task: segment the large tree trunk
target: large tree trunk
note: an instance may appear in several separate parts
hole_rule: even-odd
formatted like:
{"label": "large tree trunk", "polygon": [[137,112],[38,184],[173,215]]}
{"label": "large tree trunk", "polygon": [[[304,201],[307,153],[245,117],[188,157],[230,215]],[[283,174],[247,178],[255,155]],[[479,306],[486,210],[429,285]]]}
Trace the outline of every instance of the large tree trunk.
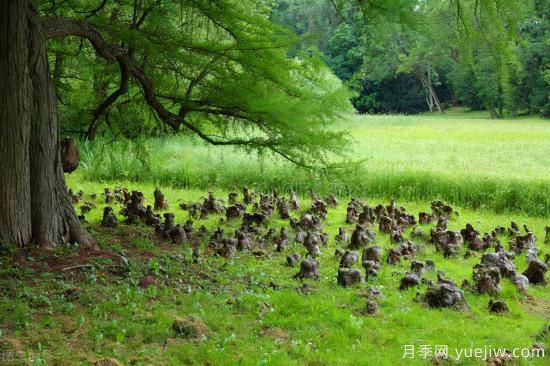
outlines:
{"label": "large tree trunk", "polygon": [[49,76],[44,33],[37,13],[29,0],[0,1],[0,127],[2,131],[0,137],[0,241],[11,242],[24,246],[34,243],[43,247],[52,247],[67,242],[77,242],[84,247],[95,247],[95,243],[81,225],[68,196],[60,156],[57,116],[57,102],[52,83]]}

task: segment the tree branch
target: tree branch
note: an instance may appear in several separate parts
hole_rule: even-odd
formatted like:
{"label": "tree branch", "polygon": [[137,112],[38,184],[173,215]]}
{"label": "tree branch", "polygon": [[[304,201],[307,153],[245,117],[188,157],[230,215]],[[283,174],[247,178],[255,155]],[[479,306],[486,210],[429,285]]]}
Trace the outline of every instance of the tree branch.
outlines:
{"label": "tree branch", "polygon": [[98,7],[90,11],[74,11],[77,13],[84,14],[88,14],[85,18],[87,19],[92,17],[94,16],[104,8],[107,2],[107,0],[102,0]]}
{"label": "tree branch", "polygon": [[156,6],[160,6],[161,2],[161,0],[158,0],[150,6],[146,9],[145,9],[143,13],[137,21],[132,25],[131,29],[139,29],[139,28],[143,23],[149,14],[153,9]]}
{"label": "tree branch", "polygon": [[129,78],[129,72],[126,64],[121,57],[117,57],[120,69],[120,84],[118,89],[111,94],[92,112],[93,116],[93,120],[88,129],[87,135],[90,136],[97,125],[98,120],[117,99],[128,92]]}
{"label": "tree branch", "polygon": [[[122,72],[127,71],[138,83],[142,89],[146,101],[160,119],[167,125],[176,130],[182,125],[210,144],[222,146],[229,145],[243,145],[267,148],[300,166],[308,167],[279,150],[279,142],[275,139],[264,138],[234,139],[218,139],[214,138],[186,120],[182,115],[173,113],[166,109],[156,96],[153,83],[145,74],[143,70],[135,64],[134,60],[127,55],[124,49],[117,45],[109,44],[92,24],[83,21],[62,17],[44,17],[42,21],[46,39],[60,38],[68,36],[75,36],[87,39],[99,55],[107,60],[120,62]],[[206,113],[215,113],[219,115],[228,115],[228,111],[220,110],[207,110],[198,108],[198,111]],[[122,83],[124,77],[120,77]]]}

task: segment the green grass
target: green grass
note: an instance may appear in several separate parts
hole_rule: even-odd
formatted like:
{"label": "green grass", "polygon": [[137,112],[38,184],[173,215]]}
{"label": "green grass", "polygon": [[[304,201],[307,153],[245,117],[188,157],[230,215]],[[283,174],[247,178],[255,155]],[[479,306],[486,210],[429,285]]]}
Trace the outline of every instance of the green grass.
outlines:
{"label": "green grass", "polygon": [[91,181],[122,180],[153,183],[189,189],[236,189],[246,185],[265,191],[276,189],[283,192],[296,191],[304,194],[312,188],[321,193],[332,193],[342,196],[356,195],[361,196],[394,197],[407,201],[424,201],[438,198],[470,208],[485,208],[500,212],[523,212],[533,216],[550,216],[550,123],[546,120],[527,118],[508,120],[489,120],[484,113],[452,111],[442,115],[432,114],[416,116],[356,116],[339,126],[350,132],[353,142],[348,148],[349,156],[348,161],[366,161],[360,165],[354,164],[328,171],[305,171],[277,157],[268,155],[258,156],[235,148],[209,146],[188,136],[149,139],[139,142],[117,142],[105,145],[105,140],[82,144],[82,166],[78,174]]}
{"label": "green grass", "polygon": [[[124,276],[113,276],[101,269],[102,260],[96,268],[77,277],[69,273],[25,270],[31,262],[9,257],[0,257],[0,343],[10,341],[13,347],[49,365],[89,364],[102,357],[114,357],[126,365],[425,365],[430,362],[421,358],[402,360],[404,345],[448,345],[450,349],[491,346],[497,348],[531,347],[534,342],[542,342],[548,351],[550,337],[535,337],[550,321],[550,294],[547,287],[531,286],[527,296],[520,295],[508,280],[503,280],[500,296],[510,305],[510,313],[502,316],[490,315],[486,309],[490,296],[465,292],[471,312],[461,312],[451,309],[430,309],[414,300],[417,291],[425,292],[425,285],[405,291],[398,291],[399,280],[411,264],[406,260],[395,266],[383,264],[379,277],[352,288],[341,288],[336,283],[337,260],[332,256],[337,245],[332,239],[341,225],[351,230],[353,225],[345,224],[345,200],[335,209],[330,211],[324,226],[331,238],[328,247],[322,248],[320,281],[305,280],[312,290],[308,296],[296,291],[303,283],[292,278],[297,270],[285,266],[285,256],[293,252],[304,253],[301,245],[293,244],[283,254],[268,250],[269,256],[258,258],[244,251],[231,260],[210,256],[204,257],[201,265],[190,263],[190,246],[156,245],[150,230],[129,228],[121,224],[116,230],[98,228],[103,204],[98,197],[98,207],[88,215],[89,229],[103,248],[125,252],[130,257],[130,271]],[[467,221],[483,232],[500,225],[508,225],[511,219],[528,224],[539,238],[543,238],[545,219],[457,207],[461,214],[449,222],[450,229],[461,229]],[[446,259],[428,243],[417,241],[420,246],[417,260],[433,259],[439,270],[459,284],[465,279],[471,280],[472,267],[480,257]],[[201,319],[210,329],[209,338],[199,342],[189,342],[174,336],[170,326],[175,318],[188,315]],[[144,192],[148,202],[152,202],[153,183],[107,182],[100,184],[69,176],[68,182],[71,189],[100,194],[105,186],[125,185]],[[178,207],[177,201],[197,200],[207,192],[164,187],[164,192],[179,223],[187,220],[187,213]],[[371,286],[381,290],[378,316],[362,315],[365,304],[364,291]],[[140,289],[137,284],[142,275],[157,273],[162,282],[159,288]],[[413,213],[429,210],[429,203],[397,202]],[[66,288],[81,288],[81,296],[71,301],[60,295]],[[521,365],[548,365],[549,359],[520,359]],[[196,222],[196,227],[203,223],[211,229],[219,225],[219,216],[212,216],[204,222]],[[377,244],[387,249],[391,245],[387,235],[379,233]],[[44,256],[68,256],[73,250],[60,249]],[[525,256],[515,259],[519,271],[525,268]],[[235,222],[224,226],[227,235],[239,224]],[[475,365],[483,363],[469,359],[456,365]],[[548,247],[539,240],[541,255],[548,252]],[[274,226],[286,224],[275,215]],[[226,197],[226,191],[216,190],[218,197]],[[368,198],[369,204],[380,203],[380,199]],[[429,272],[424,277],[435,279],[435,272]],[[277,290],[270,288],[270,281],[280,286]],[[304,210],[308,205],[308,199],[302,198]]]}
{"label": "green grass", "polygon": [[[520,365],[549,365],[550,334],[540,335],[544,327],[550,325],[550,293],[546,286],[532,286],[524,296],[506,279],[498,296],[510,306],[510,314],[495,316],[486,310],[491,296],[465,292],[471,311],[463,312],[452,309],[430,309],[415,300],[416,292],[424,293],[426,285],[399,292],[399,281],[410,266],[408,259],[394,266],[384,263],[378,277],[351,288],[340,288],[336,283],[338,261],[333,255],[336,245],[333,239],[339,227],[354,228],[345,223],[346,204],[352,194],[366,199],[371,204],[386,203],[391,194],[412,213],[429,210],[429,201],[440,198],[453,202],[461,215],[450,220],[449,229],[459,230],[469,221],[482,233],[513,221],[527,224],[536,234],[541,259],[550,248],[542,242],[550,211],[550,124],[539,119],[489,120],[485,114],[453,111],[444,115],[398,116],[358,116],[342,123],[355,140],[349,148],[351,157],[367,162],[336,171],[318,172],[303,171],[275,157],[248,155],[239,149],[210,147],[185,136],[101,145],[103,141],[82,145],[82,167],[67,178],[70,189],[98,194],[98,207],[87,215],[88,229],[104,249],[128,255],[129,272],[116,276],[107,271],[113,260],[100,258],[89,261],[93,266],[77,270],[48,270],[44,264],[64,259],[66,267],[78,262],[73,244],[50,252],[30,252],[0,256],[0,364],[67,365],[88,365],[108,356],[130,365],[429,365],[430,358],[403,359],[404,345],[448,345],[451,352],[460,347],[529,348],[535,343],[543,343],[548,357],[519,359]],[[204,255],[201,265],[192,263],[190,245],[160,244],[150,228],[121,226],[113,230],[99,227],[103,206],[102,189],[121,185],[144,192],[150,204],[155,186],[160,185],[179,224],[189,218],[177,203],[198,200],[210,191],[225,199],[227,192],[248,185],[259,191],[300,191],[303,211],[308,207],[307,191],[312,188],[323,194],[336,193],[342,202],[330,212],[323,226],[332,240],[322,250],[319,281],[292,279],[298,269],[285,266],[285,255],[305,250],[296,243],[280,254],[268,248],[261,258],[245,251],[230,260]],[[457,258],[446,259],[427,242],[414,240],[420,245],[416,260],[434,259],[437,269],[459,284],[472,277],[472,268],[481,257],[463,258],[465,247]],[[176,337],[170,327],[175,318],[190,315],[203,321],[211,331],[208,337],[195,343]],[[363,315],[366,290],[372,287],[380,289],[379,312],[374,316]],[[159,278],[160,286],[143,290],[137,285],[142,276],[152,274]],[[220,216],[214,215],[194,226],[206,225],[211,230],[220,225]],[[388,235],[377,233],[377,246],[391,247]],[[485,363],[474,359],[460,360],[452,365],[476,365]],[[226,235],[231,235],[240,223],[222,224]],[[519,271],[527,268],[524,254],[514,260]],[[79,297],[66,298],[65,289],[80,288]],[[289,224],[275,216],[270,225],[276,227]],[[311,291],[307,296],[296,291],[305,282]],[[423,277],[434,280],[437,273],[429,272]],[[9,253],[13,248],[0,248],[0,253]]]}

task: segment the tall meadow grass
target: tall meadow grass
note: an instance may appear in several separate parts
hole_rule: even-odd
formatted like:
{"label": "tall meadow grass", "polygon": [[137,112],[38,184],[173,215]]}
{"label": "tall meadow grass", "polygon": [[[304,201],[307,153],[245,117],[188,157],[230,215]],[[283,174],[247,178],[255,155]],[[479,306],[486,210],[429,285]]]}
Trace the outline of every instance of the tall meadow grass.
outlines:
{"label": "tall meadow grass", "polygon": [[351,161],[365,161],[360,164],[353,164],[329,170],[312,171],[299,168],[276,156],[251,154],[237,148],[209,146],[189,136],[176,136],[130,141],[109,142],[99,139],[93,142],[81,142],[82,165],[80,174],[86,179],[96,181],[152,182],[160,185],[207,190],[215,188],[238,189],[245,185],[264,191],[276,189],[281,192],[296,191],[304,195],[312,189],[321,194],[333,193],[339,196],[386,197],[394,196],[399,199],[410,201],[441,199],[468,207],[491,209],[497,212],[520,211],[533,216],[550,216],[550,125],[548,121],[533,119],[500,121],[488,120],[479,115],[451,114],[432,116],[359,116],[345,122],[341,127],[348,129],[355,141],[349,148]]}

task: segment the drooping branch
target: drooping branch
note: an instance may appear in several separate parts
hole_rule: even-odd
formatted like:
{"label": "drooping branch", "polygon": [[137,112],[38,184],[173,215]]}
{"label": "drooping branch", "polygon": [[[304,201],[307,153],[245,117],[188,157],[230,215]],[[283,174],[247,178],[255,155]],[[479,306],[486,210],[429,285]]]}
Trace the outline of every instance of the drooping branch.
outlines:
{"label": "drooping branch", "polygon": [[126,64],[120,57],[116,57],[120,68],[120,83],[119,88],[112,93],[92,112],[93,118],[92,122],[89,127],[87,132],[88,138],[92,134],[96,127],[100,118],[117,99],[128,92],[129,80],[129,72],[126,66]]}
{"label": "drooping branch", "polygon": [[[138,18],[137,17],[137,13],[135,14],[133,22],[130,28],[131,29],[139,29],[139,28],[144,22],[147,18],[150,13],[156,6],[160,6],[161,2],[161,0],[156,0],[156,1],[143,11],[142,15]],[[134,11],[137,12],[137,10],[134,5]]]}
{"label": "drooping branch", "polygon": [[186,96],[185,100],[189,100],[191,98],[192,92],[195,86],[203,80],[210,72],[210,66],[216,62],[219,58],[219,56],[215,56],[208,64],[196,77],[192,79],[187,89]]}
{"label": "drooping branch", "polygon": [[[273,87],[280,89],[288,96],[298,96],[302,94],[299,88],[286,82],[286,73],[279,74],[264,72],[253,63],[248,66],[248,57],[240,58],[222,48],[200,52],[201,56],[208,59],[192,74],[180,58],[166,60],[167,64],[163,62],[142,62],[147,56],[136,53],[135,57],[129,50],[133,43],[118,44],[116,34],[110,32],[107,26],[105,30],[91,22],[69,18],[53,17],[43,19],[46,39],[70,36],[79,37],[89,42],[99,56],[112,63],[118,62],[122,73],[127,71],[128,79],[135,83],[144,99],[159,122],[176,130],[182,126],[191,131],[200,138],[212,145],[244,145],[254,149],[271,151],[282,156],[286,159],[303,166],[313,157],[313,161],[324,158],[311,152],[315,150],[307,144],[301,143],[302,137],[287,133],[288,124],[275,116],[275,123],[264,123],[273,117],[268,110],[265,111],[252,105],[232,106],[231,98],[224,98],[228,103],[215,103],[210,97],[217,97],[216,91],[209,95],[208,88],[213,88],[212,81],[227,76],[233,69],[224,70],[224,66],[241,65],[250,74],[258,73],[264,80],[273,82]],[[179,84],[170,91],[158,85],[152,75],[161,75],[160,80],[168,76],[165,71],[158,71],[161,67],[174,72],[179,71],[186,81],[183,90]],[[107,98],[96,110],[97,117],[109,110],[125,87],[122,86],[125,79],[121,74],[120,88]],[[192,115],[201,115],[219,129],[219,133],[212,131],[196,121]],[[231,128],[237,128],[241,125],[253,127],[254,133],[233,134]],[[181,45],[177,36],[176,39],[162,43],[167,46],[180,47],[185,51],[185,45]],[[296,78],[308,78],[308,73],[302,75],[302,69],[298,69],[292,76]],[[217,63],[220,59],[224,60],[221,66],[212,64]],[[299,146],[294,146],[291,141],[296,141]],[[195,92],[200,86],[200,93]],[[133,38],[129,35],[123,38]]]}
{"label": "drooping branch", "polygon": [[196,126],[190,123],[183,117],[186,113],[176,114],[171,112],[160,102],[155,93],[153,82],[148,78],[144,72],[125,51],[122,47],[108,43],[97,29],[91,23],[64,17],[46,17],[42,20],[46,39],[61,38],[68,36],[75,36],[84,38],[88,40],[99,55],[109,61],[117,61],[121,66],[121,70],[125,70],[137,81],[143,92],[146,101],[155,112],[160,119],[167,125],[176,130],[182,125],[193,132],[203,140],[213,145],[245,145],[269,148],[280,155],[282,152],[274,150],[279,144],[277,140],[257,137],[248,139],[218,139],[214,138],[203,131]]}
{"label": "drooping branch", "polygon": [[[239,38],[235,32],[231,29],[215,19],[210,13],[211,9],[207,9],[204,7],[199,6],[198,2],[197,4],[195,4],[199,10],[204,15],[213,23],[217,26],[226,31],[234,40],[238,42]],[[214,1],[213,0],[212,5],[216,7],[217,7],[221,6]],[[213,9],[214,11],[218,11],[218,12],[222,9]]]}
{"label": "drooping branch", "polygon": [[259,124],[258,119],[234,107],[228,106],[220,106],[203,100],[191,99],[187,97],[181,97],[170,95],[158,95],[157,98],[165,99],[181,105],[185,112],[196,112],[213,115],[222,115],[248,121],[254,123]]}
{"label": "drooping branch", "polygon": [[293,163],[298,166],[309,169],[311,169],[314,167],[312,166],[296,160],[291,157],[275,147],[274,147],[270,149],[272,150],[272,151],[281,156],[285,159]]}
{"label": "drooping branch", "polygon": [[208,64],[198,75],[191,80],[188,86],[185,96],[185,103],[181,107],[178,113],[179,118],[184,118],[188,111],[186,107],[187,101],[191,98],[194,87],[204,79],[210,72],[210,67],[214,62],[220,58],[216,55]]}

